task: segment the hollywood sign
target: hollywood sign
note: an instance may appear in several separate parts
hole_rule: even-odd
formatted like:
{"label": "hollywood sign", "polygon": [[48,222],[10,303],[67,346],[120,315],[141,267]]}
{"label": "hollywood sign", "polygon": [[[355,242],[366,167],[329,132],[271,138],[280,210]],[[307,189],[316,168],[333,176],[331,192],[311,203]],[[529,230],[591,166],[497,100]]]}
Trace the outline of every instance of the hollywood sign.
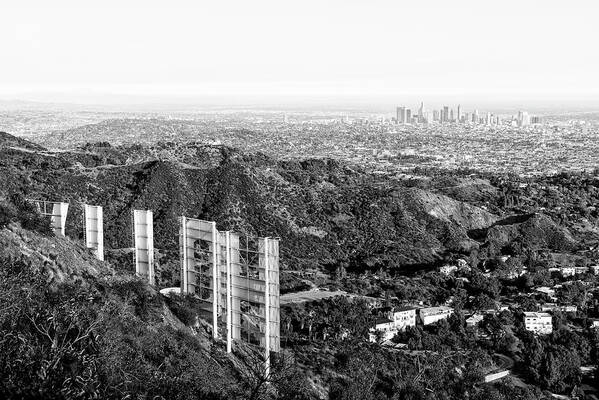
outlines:
{"label": "hollywood sign", "polygon": [[[246,236],[230,231],[218,231],[215,222],[181,217],[179,235],[181,266],[181,293],[193,295],[201,300],[202,317],[211,323],[213,338],[226,337],[227,352],[232,352],[232,341],[245,341],[265,348],[266,365],[268,369],[270,351],[280,352],[279,261],[279,241],[275,238]],[[154,257],[153,214],[151,210],[133,210],[132,223],[135,268],[136,274],[147,279],[150,284],[154,285]],[[86,246],[92,250],[98,259],[104,260],[103,229],[103,211],[101,206],[84,205],[84,233]],[[65,225],[69,204],[65,203],[31,200],[40,213],[49,217],[51,226],[56,235],[65,236]]]}

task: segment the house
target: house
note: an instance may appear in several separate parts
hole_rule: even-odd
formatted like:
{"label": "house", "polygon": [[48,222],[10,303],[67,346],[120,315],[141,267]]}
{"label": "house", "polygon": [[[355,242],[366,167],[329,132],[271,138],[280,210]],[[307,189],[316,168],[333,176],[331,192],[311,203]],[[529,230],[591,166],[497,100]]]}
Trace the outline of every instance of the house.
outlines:
{"label": "house", "polygon": [[466,319],[466,326],[469,327],[476,327],[484,318],[485,317],[481,314],[473,314],[473,315]]}
{"label": "house", "polygon": [[564,305],[559,307],[562,312],[567,312],[576,313],[577,311],[577,306],[575,305]]}
{"label": "house", "polygon": [[469,272],[471,271],[471,269],[468,263],[463,259],[459,259],[458,258],[457,263],[458,268],[460,271]]}
{"label": "house", "polygon": [[541,311],[544,312],[553,311],[558,308],[558,307],[556,303],[545,303],[541,305]]}
{"label": "house", "polygon": [[525,329],[532,332],[536,334],[550,334],[552,331],[552,318],[550,314],[543,312],[524,312],[524,319]]}
{"label": "house", "polygon": [[416,325],[416,308],[411,306],[405,306],[388,313],[388,319],[393,321],[397,330],[402,331],[406,329],[407,327]]}
{"label": "house", "polygon": [[596,275],[598,275],[599,273],[599,265],[591,265],[593,266],[589,266],[589,271]]}
{"label": "house", "polygon": [[506,311],[510,308],[506,305],[500,305],[497,307],[484,310],[479,310],[480,313],[485,314],[490,314],[495,315],[503,311]]}
{"label": "house", "polygon": [[506,276],[507,279],[516,279],[521,276],[527,273],[528,271],[526,267],[522,267],[524,268],[513,270],[508,272]]}
{"label": "house", "polygon": [[576,274],[576,270],[575,267],[563,267],[559,269],[562,276],[563,277],[570,277],[575,275]]}
{"label": "house", "polygon": [[387,318],[380,318],[376,320],[374,327],[370,329],[369,334],[369,340],[372,342],[377,342],[379,337],[384,341],[390,340],[396,335],[398,331],[395,327],[395,323]]}
{"label": "house", "polygon": [[591,270],[587,267],[574,267],[575,271],[575,274],[579,275],[580,274],[584,274],[590,271]]}
{"label": "house", "polygon": [[419,316],[421,321],[423,325],[428,325],[436,322],[440,320],[448,318],[453,313],[453,309],[451,307],[443,306],[435,307],[422,308],[418,310]]}
{"label": "house", "polygon": [[590,328],[597,329],[599,329],[599,319],[594,319],[590,321]]}
{"label": "house", "polygon": [[439,268],[439,272],[446,275],[449,275],[458,270],[458,267],[454,265],[445,265]]}
{"label": "house", "polygon": [[546,295],[550,298],[554,300],[558,300],[557,299],[555,295],[555,289],[554,289],[547,287],[539,287],[534,289],[535,291]]}

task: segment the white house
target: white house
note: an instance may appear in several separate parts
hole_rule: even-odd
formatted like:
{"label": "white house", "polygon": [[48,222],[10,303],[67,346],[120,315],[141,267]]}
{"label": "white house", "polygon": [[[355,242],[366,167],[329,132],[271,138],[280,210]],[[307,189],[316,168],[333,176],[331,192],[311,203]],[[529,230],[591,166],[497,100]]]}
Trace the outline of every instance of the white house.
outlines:
{"label": "white house", "polygon": [[416,308],[414,307],[406,306],[396,309],[388,314],[388,318],[393,321],[397,330],[401,331],[405,330],[409,326],[416,326]]}
{"label": "white house", "polygon": [[439,272],[446,275],[452,274],[454,272],[458,270],[458,267],[454,265],[444,265],[439,268]]}
{"label": "white house", "polygon": [[385,318],[381,318],[376,321],[375,327],[370,329],[369,337],[371,342],[376,342],[377,338],[377,331],[382,332],[382,337],[383,341],[392,339],[399,331],[403,331],[409,326],[416,326],[416,308],[411,306],[405,306],[403,307],[388,311],[385,314]]}
{"label": "white house", "polygon": [[575,274],[584,274],[591,270],[587,267],[574,267],[575,271]]}
{"label": "white house", "polygon": [[555,289],[554,289],[547,287],[539,287],[534,289],[537,292],[545,294],[550,298],[556,300],[557,300],[556,296],[555,295]]}
{"label": "white house", "polygon": [[485,317],[481,314],[473,314],[473,315],[466,319],[466,326],[469,327],[476,327],[484,318]]}
{"label": "white house", "polygon": [[562,277],[570,277],[575,275],[576,274],[576,270],[575,267],[562,267],[560,270]]}
{"label": "white house", "polygon": [[420,319],[424,325],[428,325],[436,322],[440,320],[448,318],[453,312],[453,310],[451,307],[443,306],[435,307],[422,308],[418,310]]}
{"label": "white house", "polygon": [[540,306],[542,312],[553,311],[558,308],[557,304],[555,303],[545,303]]}
{"label": "white house", "polygon": [[377,342],[378,336],[380,331],[380,337],[382,341],[390,340],[396,335],[398,331],[395,327],[395,323],[387,318],[381,318],[376,321],[374,327],[370,329],[369,334],[369,340],[372,342]]}
{"label": "white house", "polygon": [[575,305],[563,305],[559,307],[562,312],[568,312],[573,313],[577,312],[577,306]]}
{"label": "white house", "polygon": [[524,312],[524,319],[525,329],[532,332],[536,334],[550,334],[552,331],[552,318],[550,314],[543,312]]}

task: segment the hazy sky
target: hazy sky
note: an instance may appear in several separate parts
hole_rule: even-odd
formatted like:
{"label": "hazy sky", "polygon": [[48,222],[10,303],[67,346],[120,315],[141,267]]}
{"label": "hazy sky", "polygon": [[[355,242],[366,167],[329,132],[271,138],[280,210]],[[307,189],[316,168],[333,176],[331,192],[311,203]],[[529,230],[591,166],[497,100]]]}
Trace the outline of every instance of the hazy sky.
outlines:
{"label": "hazy sky", "polygon": [[563,95],[575,98],[596,99],[599,92],[599,1],[595,0],[483,0],[330,0],[281,0],[143,1],[21,0],[0,4],[0,52],[0,97],[36,98],[44,93],[62,93],[65,98],[92,93],[128,94],[146,96],[254,95],[259,96],[392,96],[535,97]]}

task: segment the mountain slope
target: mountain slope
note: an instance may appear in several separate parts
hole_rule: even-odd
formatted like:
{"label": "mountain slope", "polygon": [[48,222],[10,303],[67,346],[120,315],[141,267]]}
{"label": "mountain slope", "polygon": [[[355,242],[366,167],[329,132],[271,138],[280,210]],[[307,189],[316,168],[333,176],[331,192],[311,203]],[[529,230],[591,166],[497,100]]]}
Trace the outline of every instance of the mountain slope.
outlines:
{"label": "mountain slope", "polygon": [[[280,237],[283,266],[298,268],[341,265],[357,269],[433,264],[450,252],[467,253],[479,245],[467,237],[467,230],[489,226],[498,218],[477,207],[460,202],[443,195],[406,187],[380,179],[332,160],[312,160],[277,162],[261,155],[249,156],[227,147],[190,144],[183,146],[165,144],[149,149],[161,158],[138,163],[101,164],[97,149],[70,153],[36,154],[0,148],[5,161],[0,163],[0,193],[20,192],[26,196],[69,201],[72,205],[67,223],[67,233],[74,237],[82,237],[80,222],[81,209],[77,202],[104,206],[106,246],[114,248],[131,247],[130,222],[131,209],[146,208],[154,210],[156,247],[176,252],[178,240],[178,217],[182,215],[216,221],[220,230],[229,229],[255,235]],[[148,154],[148,149],[125,148],[111,151],[113,160],[134,159],[138,153]]]}

